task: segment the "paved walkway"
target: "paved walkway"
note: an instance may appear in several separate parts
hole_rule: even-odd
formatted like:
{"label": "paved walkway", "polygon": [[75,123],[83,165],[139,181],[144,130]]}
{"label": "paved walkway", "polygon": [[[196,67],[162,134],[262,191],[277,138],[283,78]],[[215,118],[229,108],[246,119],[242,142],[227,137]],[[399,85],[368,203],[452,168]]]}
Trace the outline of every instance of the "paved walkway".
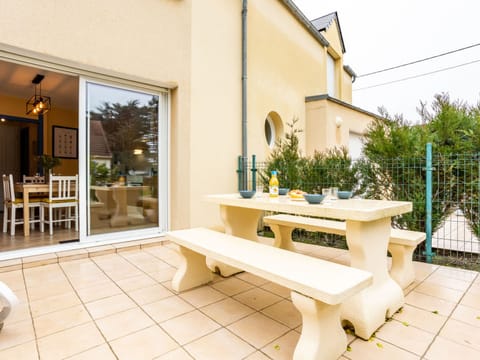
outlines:
{"label": "paved walkway", "polygon": [[[80,259],[62,258],[46,265],[0,272],[0,280],[8,284],[21,300],[21,304],[8,320],[0,334],[0,359],[69,359],[73,360],[146,359],[220,359],[291,359],[301,326],[301,318],[289,300],[289,290],[247,273],[243,273],[227,279],[216,277],[212,284],[179,294],[171,291],[170,282],[178,262],[178,257],[171,244],[132,249],[96,256],[92,252]],[[390,359],[480,359],[480,275],[475,272],[420,263],[416,263],[417,281],[406,290],[406,307],[377,331],[369,342],[348,334],[349,346],[341,359]],[[302,244],[297,244],[298,251],[348,264],[348,253],[342,250]]]}

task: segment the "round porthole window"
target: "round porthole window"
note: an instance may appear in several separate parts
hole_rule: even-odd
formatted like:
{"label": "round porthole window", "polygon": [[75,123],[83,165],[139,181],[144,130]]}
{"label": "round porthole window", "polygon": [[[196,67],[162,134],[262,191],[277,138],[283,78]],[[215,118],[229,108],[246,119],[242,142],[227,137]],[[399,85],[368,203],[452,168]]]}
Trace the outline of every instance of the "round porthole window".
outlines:
{"label": "round porthole window", "polygon": [[275,144],[276,138],[276,132],[275,125],[273,121],[270,116],[267,116],[264,126],[265,137],[267,144],[270,148],[273,148]]}
{"label": "round porthole window", "polygon": [[278,113],[271,111],[266,117],[264,125],[264,133],[266,142],[269,148],[272,149],[275,147],[277,141],[283,134],[283,126],[282,121]]}

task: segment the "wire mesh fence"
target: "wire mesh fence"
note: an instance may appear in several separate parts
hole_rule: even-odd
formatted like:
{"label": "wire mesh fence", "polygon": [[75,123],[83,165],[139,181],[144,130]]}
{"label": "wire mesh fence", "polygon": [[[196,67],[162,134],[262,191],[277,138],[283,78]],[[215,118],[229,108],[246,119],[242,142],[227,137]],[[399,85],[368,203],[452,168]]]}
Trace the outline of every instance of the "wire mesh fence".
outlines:
{"label": "wire mesh fence", "polygon": [[[468,269],[480,270],[480,227],[479,223],[480,205],[479,197],[480,189],[480,153],[450,155],[434,154],[432,158],[431,196],[427,194],[426,158],[406,158],[376,159],[374,163],[363,160],[352,161],[347,164],[329,163],[323,166],[309,167],[300,166],[297,177],[291,182],[281,181],[280,187],[297,188],[311,192],[321,192],[321,188],[337,187],[341,190],[352,190],[355,197],[369,199],[381,199],[411,201],[414,211],[392,219],[392,227],[427,232],[429,224],[431,231],[431,249],[426,248],[427,241],[419,245],[414,254],[414,260],[456,266]],[[312,233],[296,229],[292,235],[294,240],[341,248],[347,247],[345,238],[334,234]],[[257,162],[253,173],[250,161],[244,168],[248,171],[248,187],[251,188],[254,182],[258,191],[268,191],[269,168],[267,163]],[[260,229],[267,237],[270,230],[266,227]],[[431,202],[431,209],[427,211],[426,203]]]}

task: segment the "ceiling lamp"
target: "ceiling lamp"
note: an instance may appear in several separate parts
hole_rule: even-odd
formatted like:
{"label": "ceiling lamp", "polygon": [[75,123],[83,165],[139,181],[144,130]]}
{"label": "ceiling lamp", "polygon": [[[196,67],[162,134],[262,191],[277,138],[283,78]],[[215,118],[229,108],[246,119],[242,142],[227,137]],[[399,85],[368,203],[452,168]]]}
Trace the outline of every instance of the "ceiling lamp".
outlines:
{"label": "ceiling lamp", "polygon": [[[41,83],[44,78],[44,75],[37,74],[32,81],[32,84],[35,84],[35,94],[29,98],[29,99],[26,103],[26,114],[28,115],[30,114],[39,115],[47,113],[51,108],[51,101],[50,97],[46,96],[42,96],[41,89]],[[39,92],[37,95],[37,87],[39,87]]]}

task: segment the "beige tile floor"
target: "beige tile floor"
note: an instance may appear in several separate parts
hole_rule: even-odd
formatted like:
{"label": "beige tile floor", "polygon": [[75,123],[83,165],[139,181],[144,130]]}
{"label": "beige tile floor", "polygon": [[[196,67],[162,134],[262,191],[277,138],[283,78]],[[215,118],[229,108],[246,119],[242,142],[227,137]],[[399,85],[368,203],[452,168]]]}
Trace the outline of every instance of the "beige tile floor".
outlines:
{"label": "beige tile floor", "polygon": [[[172,291],[170,282],[179,260],[172,244],[143,247],[126,247],[126,251],[106,252],[80,257],[59,257],[40,266],[9,267],[9,271],[0,272],[0,279],[14,290],[21,302],[0,333],[0,359],[69,359],[74,360],[144,359],[171,360],[194,359],[290,359],[301,330],[301,318],[291,303],[288,290],[248,273],[242,273],[227,279],[216,277],[212,284],[179,294]],[[480,275],[475,272],[420,263],[415,263],[417,279],[406,291],[406,303],[403,309],[381,327],[368,342],[348,333],[349,347],[340,359],[367,359],[422,359],[437,360],[455,358],[480,359]],[[299,251],[348,264],[348,254],[341,250],[297,244]]]}

